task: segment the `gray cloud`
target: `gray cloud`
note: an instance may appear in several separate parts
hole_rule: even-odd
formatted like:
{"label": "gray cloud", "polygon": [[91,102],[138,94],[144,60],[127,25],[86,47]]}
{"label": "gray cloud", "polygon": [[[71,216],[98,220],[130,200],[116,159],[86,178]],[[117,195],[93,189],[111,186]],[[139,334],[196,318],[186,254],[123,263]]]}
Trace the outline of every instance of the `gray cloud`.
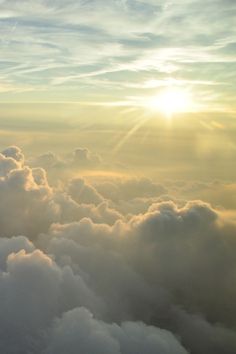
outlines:
{"label": "gray cloud", "polygon": [[[124,353],[134,354],[138,352],[142,353],[159,354],[159,353],[166,354],[183,354],[187,353],[174,337],[172,334],[166,331],[151,327],[139,322],[135,323],[129,322],[122,323],[121,326],[114,324],[107,324],[101,321],[94,319],[91,314],[86,309],[75,309],[71,312],[65,313],[61,319],[56,321],[52,331],[52,338],[51,342],[46,350],[45,354],[62,353],[66,352],[71,354],[81,352],[93,354],[101,353],[119,354]],[[69,333],[69,342],[68,335],[65,333]]]}
{"label": "gray cloud", "polygon": [[[235,241],[230,226],[230,220],[222,225],[224,218],[208,205],[201,202],[193,202],[179,209],[173,203],[164,203],[155,204],[146,214],[135,216],[127,223],[118,222],[112,227],[94,224],[87,220],[82,220],[76,224],[64,226],[56,225],[52,227],[49,251],[57,255],[58,262],[64,254],[71,254],[74,263],[79,263],[84,272],[89,272],[92,281],[91,285],[100,296],[106,299],[108,317],[114,320],[122,320],[126,318],[141,319],[146,322],[172,329],[181,336],[182,340],[193,352],[202,353],[220,352],[220,348],[225,347],[225,352],[230,353],[235,349],[236,342],[233,332],[234,320],[236,311],[233,300],[235,293],[235,288],[231,286],[234,278],[235,264],[232,268],[232,261],[234,257]],[[201,347],[190,343],[190,336],[204,336],[200,324],[205,322],[206,332],[212,333],[213,339],[208,341],[205,334]],[[206,319],[199,317],[186,317],[186,322],[181,320],[182,315],[175,309],[179,306],[183,307],[187,312],[195,314],[202,314]],[[106,274],[105,282],[97,277],[97,273]],[[115,297],[117,305],[110,303],[110,299]],[[192,332],[190,333],[188,321],[192,321]],[[222,330],[216,326],[218,322],[223,323]],[[109,275],[106,271],[106,267],[111,271]],[[226,310],[228,305],[230,309],[230,313]]]}
{"label": "gray cloud", "polygon": [[[0,211],[0,350],[6,354],[41,353],[77,353],[79,349],[85,353],[105,353],[134,354],[153,353],[234,354],[236,347],[235,320],[236,316],[235,257],[236,244],[235,235],[235,211],[217,209],[202,201],[171,201],[161,194],[167,189],[149,180],[143,179],[116,180],[112,178],[110,183],[97,183],[96,188],[80,178],[73,179],[59,188],[50,186],[44,169],[25,166],[23,153],[18,147],[9,147],[0,156],[0,193],[2,204]],[[178,191],[186,188],[186,192],[195,188],[195,194],[207,184],[189,186],[179,182],[175,187]],[[123,215],[118,211],[121,206],[119,196],[124,202],[133,204],[133,214],[127,215],[123,206]],[[168,188],[174,190],[174,186],[169,183]]]}

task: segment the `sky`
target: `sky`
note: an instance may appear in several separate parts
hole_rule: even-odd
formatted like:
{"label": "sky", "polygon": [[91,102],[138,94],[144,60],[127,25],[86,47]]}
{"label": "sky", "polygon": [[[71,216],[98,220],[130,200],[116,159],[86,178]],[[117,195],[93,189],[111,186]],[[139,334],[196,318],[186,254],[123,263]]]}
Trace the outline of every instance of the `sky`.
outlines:
{"label": "sky", "polygon": [[[235,1],[195,1],[191,0],[171,1],[108,1],[20,1],[9,0],[0,2],[1,39],[0,92],[1,107],[0,124],[3,136],[1,148],[14,143],[33,153],[52,150],[60,152],[72,150],[80,144],[105,156],[110,161],[118,160],[122,164],[130,166],[138,175],[141,167],[145,165],[146,173],[153,178],[168,178],[165,164],[182,163],[182,173],[174,166],[176,177],[206,179],[206,167],[209,163],[216,179],[232,179],[236,176],[230,167],[235,157]],[[162,114],[172,97],[161,97],[165,91],[177,92],[177,101],[183,101],[170,125]],[[154,106],[159,97],[162,101],[159,108]],[[191,164],[197,170],[191,174]],[[17,140],[10,141],[14,133]],[[208,170],[211,179],[213,174]]]}
{"label": "sky", "polygon": [[145,97],[171,84],[193,90],[195,102],[203,110],[222,110],[230,113],[235,110],[234,103],[235,68],[235,30],[234,21],[235,1],[229,1],[114,1],[20,1],[1,1],[1,102],[40,102],[46,103],[61,102],[115,104],[138,104],[141,97]]}
{"label": "sky", "polygon": [[7,354],[236,354],[236,286],[235,282],[236,266],[236,100],[236,0],[109,0],[0,0],[0,338],[0,352]]}

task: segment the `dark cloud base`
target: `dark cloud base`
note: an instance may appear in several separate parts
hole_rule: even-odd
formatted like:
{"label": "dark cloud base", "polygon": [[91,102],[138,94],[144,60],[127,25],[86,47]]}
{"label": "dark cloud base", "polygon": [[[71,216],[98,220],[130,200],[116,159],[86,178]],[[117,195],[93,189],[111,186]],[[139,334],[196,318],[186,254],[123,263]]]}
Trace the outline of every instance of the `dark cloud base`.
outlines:
{"label": "dark cloud base", "polygon": [[[236,353],[236,287],[235,283],[236,265],[236,219],[233,211],[214,208],[209,204],[200,200],[182,201],[169,197],[166,188],[147,179],[105,182],[93,186],[77,177],[56,188],[49,185],[45,168],[27,166],[22,151],[13,146],[0,153],[0,312],[0,352],[7,354],[43,353],[48,354],[100,354],[232,354]],[[99,158],[85,149],[77,149],[70,163],[96,164],[101,163]],[[59,163],[52,154],[40,158],[43,164]]]}

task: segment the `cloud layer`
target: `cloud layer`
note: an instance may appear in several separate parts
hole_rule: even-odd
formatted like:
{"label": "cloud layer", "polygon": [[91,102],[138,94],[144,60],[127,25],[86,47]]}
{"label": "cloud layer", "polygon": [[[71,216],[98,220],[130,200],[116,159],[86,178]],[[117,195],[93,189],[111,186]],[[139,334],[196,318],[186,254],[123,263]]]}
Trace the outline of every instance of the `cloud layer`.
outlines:
{"label": "cloud layer", "polygon": [[[208,203],[199,200],[185,201],[167,197],[167,188],[146,179],[113,180],[92,185],[77,177],[57,187],[49,185],[44,168],[25,166],[25,158],[19,147],[11,146],[0,153],[0,194],[1,198],[0,219],[0,350],[6,354],[41,353],[49,354],[64,353],[155,354],[233,354],[236,350],[235,320],[236,316],[235,298],[236,294],[235,277],[236,225],[235,212],[214,208]],[[143,201],[141,212],[137,206],[136,200]]]}

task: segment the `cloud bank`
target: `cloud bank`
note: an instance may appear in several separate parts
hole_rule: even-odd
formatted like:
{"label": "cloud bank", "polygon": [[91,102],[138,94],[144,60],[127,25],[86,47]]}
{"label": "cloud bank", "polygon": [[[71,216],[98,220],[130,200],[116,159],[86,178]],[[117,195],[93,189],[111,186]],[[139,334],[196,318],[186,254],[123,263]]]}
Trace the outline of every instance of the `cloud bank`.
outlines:
{"label": "cloud bank", "polygon": [[[23,152],[17,147],[13,146],[4,150],[0,155],[0,338],[0,351],[7,354],[39,353],[50,354],[62,353],[157,354],[232,354],[236,352],[236,337],[235,328],[236,308],[235,304],[236,288],[235,282],[236,266],[235,254],[236,248],[236,212],[213,207],[202,200],[181,200],[168,197],[166,187],[145,179],[113,180],[91,185],[80,177],[73,178],[58,188],[48,183],[46,170],[41,167],[28,167]],[[77,156],[79,160],[88,154],[80,151]]]}

